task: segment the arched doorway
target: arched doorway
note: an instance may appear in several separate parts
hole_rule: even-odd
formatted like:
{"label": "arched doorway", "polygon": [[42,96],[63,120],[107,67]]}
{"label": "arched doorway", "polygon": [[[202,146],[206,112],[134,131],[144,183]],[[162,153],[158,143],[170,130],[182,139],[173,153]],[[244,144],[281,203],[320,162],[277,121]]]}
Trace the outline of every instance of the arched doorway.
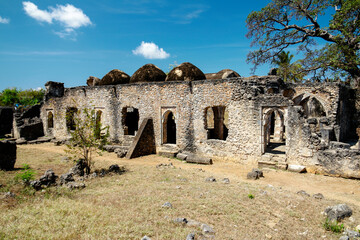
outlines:
{"label": "arched doorway", "polygon": [[176,144],[176,123],[174,114],[170,111],[168,111],[164,114],[163,121],[163,144]]}
{"label": "arched doorway", "polygon": [[286,137],[285,134],[285,118],[283,110],[279,108],[269,108],[264,110],[263,115],[263,144],[262,151],[263,153],[268,152],[279,154],[285,154]]}

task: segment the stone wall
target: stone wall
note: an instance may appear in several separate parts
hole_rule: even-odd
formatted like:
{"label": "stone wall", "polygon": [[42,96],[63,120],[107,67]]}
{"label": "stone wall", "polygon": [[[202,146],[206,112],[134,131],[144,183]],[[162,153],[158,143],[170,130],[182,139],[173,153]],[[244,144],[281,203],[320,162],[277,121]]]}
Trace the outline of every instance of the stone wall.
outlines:
{"label": "stone wall", "polygon": [[[327,148],[330,141],[344,139],[348,133],[354,131],[348,124],[351,120],[348,115],[350,104],[346,99],[346,87],[340,84],[285,84],[276,76],[212,80],[167,82],[161,82],[70,88],[64,90],[63,96],[50,96],[41,108],[41,117],[43,121],[46,135],[52,135],[59,139],[65,139],[70,136],[66,124],[66,109],[73,107],[78,109],[87,108],[93,108],[102,112],[101,117],[102,124],[110,127],[110,137],[113,142],[121,143],[125,140],[124,133],[123,109],[129,107],[137,109],[139,114],[139,125],[144,119],[149,118],[153,119],[155,139],[157,149],[163,146],[166,142],[166,129],[169,113],[173,114],[176,125],[176,147],[181,151],[189,151],[212,157],[217,157],[231,159],[235,161],[258,161],[265,152],[268,137],[266,127],[272,113],[276,112],[276,117],[282,121],[276,128],[283,128],[287,162],[291,163],[311,165],[316,152]],[[219,112],[213,113],[215,124],[221,129],[210,129],[207,125],[209,108]],[[211,139],[215,130],[221,133],[225,139]],[[48,117],[50,112],[54,119],[53,128],[49,128]]]}
{"label": "stone wall", "polygon": [[11,107],[0,107],[0,136],[4,136],[5,134],[9,134],[12,132],[13,116],[13,108]]}

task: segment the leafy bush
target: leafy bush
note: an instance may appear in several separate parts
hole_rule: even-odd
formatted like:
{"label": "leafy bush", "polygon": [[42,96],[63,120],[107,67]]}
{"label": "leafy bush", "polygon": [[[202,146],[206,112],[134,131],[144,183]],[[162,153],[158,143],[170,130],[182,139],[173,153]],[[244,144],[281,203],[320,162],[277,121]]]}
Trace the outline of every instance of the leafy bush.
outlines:
{"label": "leafy bush", "polygon": [[38,103],[42,100],[45,93],[45,89],[35,90],[33,89],[23,90],[15,88],[8,88],[3,90],[0,94],[0,106],[10,106],[25,107],[34,105]]}
{"label": "leafy bush", "polygon": [[23,182],[27,183],[31,181],[32,180],[34,180],[35,172],[36,171],[32,170],[28,164],[23,164],[23,166],[22,171],[15,176],[15,181],[18,182],[21,180]]}
{"label": "leafy bush", "polygon": [[254,199],[256,197],[252,194],[248,194],[248,198],[250,199]]}
{"label": "leafy bush", "polygon": [[332,221],[327,218],[326,219],[324,225],[325,230],[330,231],[336,233],[340,233],[344,231],[344,226],[343,224],[339,225],[337,221]]}

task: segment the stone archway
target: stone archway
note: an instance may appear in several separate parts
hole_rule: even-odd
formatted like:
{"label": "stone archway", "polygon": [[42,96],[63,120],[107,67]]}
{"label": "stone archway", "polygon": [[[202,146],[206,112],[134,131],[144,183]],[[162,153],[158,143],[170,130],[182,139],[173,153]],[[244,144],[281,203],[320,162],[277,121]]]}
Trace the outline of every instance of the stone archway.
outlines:
{"label": "stone archway", "polygon": [[176,124],[175,117],[172,111],[169,110],[164,113],[163,118],[162,128],[163,130],[163,144],[176,144]]}
{"label": "stone archway", "polygon": [[284,147],[286,143],[285,128],[285,113],[283,109],[278,107],[269,107],[263,109],[262,124],[263,129],[262,130],[262,152],[263,154],[268,151],[271,151],[275,153],[284,154],[286,149]]}

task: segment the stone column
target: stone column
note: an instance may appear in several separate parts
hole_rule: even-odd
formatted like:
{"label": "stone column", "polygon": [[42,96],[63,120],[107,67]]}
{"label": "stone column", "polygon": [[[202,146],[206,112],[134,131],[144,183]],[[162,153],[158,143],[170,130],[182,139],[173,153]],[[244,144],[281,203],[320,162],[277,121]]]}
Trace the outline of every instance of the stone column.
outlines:
{"label": "stone column", "polygon": [[274,126],[274,141],[282,141],[283,139],[283,123],[281,119],[281,117],[279,113],[280,112],[275,112],[275,116],[274,121],[275,119]]}

